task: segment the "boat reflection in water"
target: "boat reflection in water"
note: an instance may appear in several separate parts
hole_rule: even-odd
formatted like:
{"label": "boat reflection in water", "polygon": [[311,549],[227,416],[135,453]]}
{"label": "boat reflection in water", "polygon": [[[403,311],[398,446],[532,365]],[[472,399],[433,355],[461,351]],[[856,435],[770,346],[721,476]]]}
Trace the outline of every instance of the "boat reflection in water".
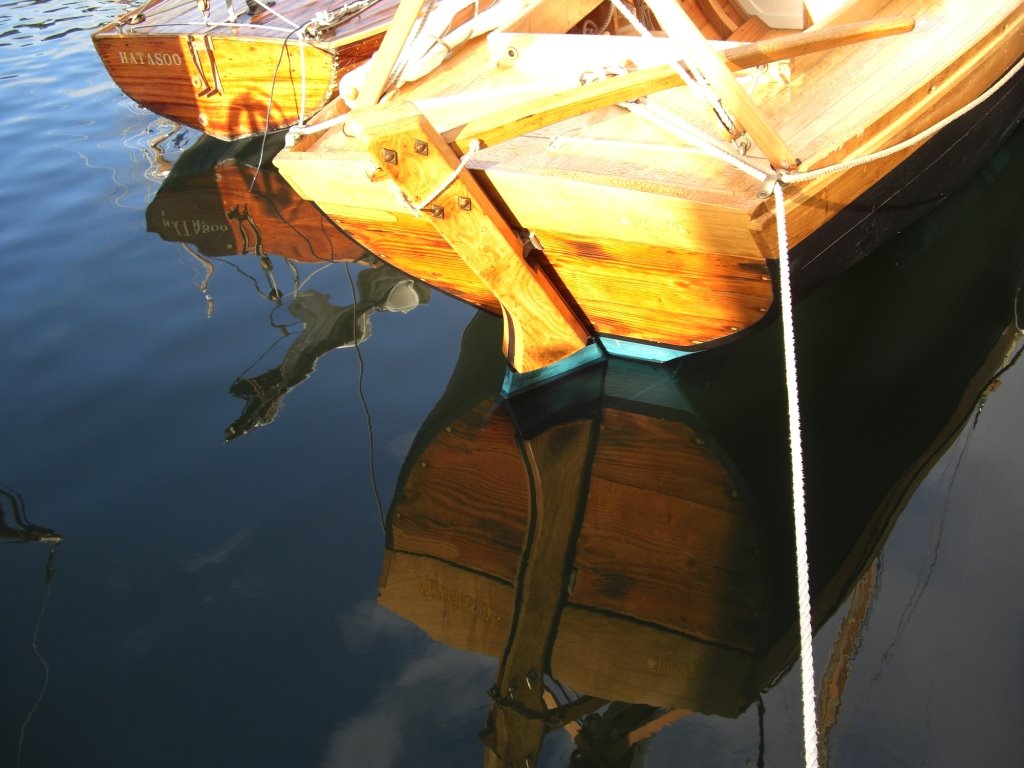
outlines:
{"label": "boat reflection in water", "polygon": [[[295,335],[288,324],[275,323],[282,333],[294,336],[280,363],[255,376],[238,378],[230,385],[231,394],[246,401],[242,413],[224,432],[228,441],[274,420],[285,395],[312,374],[318,359],[327,352],[365,342],[371,334],[370,315],[379,311],[406,313],[429,300],[429,288],[376,259],[336,227],[315,205],[298,197],[269,162],[283,144],[283,134],[228,143],[204,135],[177,160],[146,211],[147,229],[168,241],[181,243],[203,269],[202,288],[210,315],[215,309],[209,288],[217,257],[252,256],[263,279],[251,278],[259,294],[277,307],[285,305],[289,314],[303,326]],[[358,263],[362,268],[354,279],[352,305],[332,305],[330,295],[304,286],[309,278],[300,271],[300,265]],[[283,265],[290,279],[290,289],[276,278],[275,261]]]}
{"label": "boat reflection in water", "polygon": [[366,255],[366,251],[333,225],[315,205],[299,198],[272,166],[272,158],[283,147],[283,137],[274,135],[229,143],[203,135],[177,159],[146,211],[147,229],[167,241],[186,244],[196,250],[198,259],[250,254],[262,259],[274,254],[293,262],[316,263],[355,261]]}
{"label": "boat reflection in water", "polygon": [[[781,339],[776,325],[725,350],[704,352],[671,367],[612,360],[506,401],[500,395],[504,361],[496,354],[501,322],[481,313],[466,330],[461,357],[445,394],[421,428],[405,461],[387,523],[387,545],[379,586],[379,603],[451,647],[488,655],[499,661],[483,742],[485,766],[535,766],[546,734],[565,728],[574,740],[573,765],[638,765],[647,738],[671,720],[694,712],[736,718],[788,670],[798,655],[793,529]],[[913,490],[979,408],[1004,367],[1017,359],[1023,254],[1000,250],[1001,232],[966,227],[978,210],[1011,228],[1016,200],[979,181],[931,219],[798,307],[796,317],[807,490],[810,574],[815,629],[840,610],[847,611],[823,675],[819,717],[822,749],[826,747],[871,594],[872,563]],[[998,155],[989,172],[1008,159]]]}

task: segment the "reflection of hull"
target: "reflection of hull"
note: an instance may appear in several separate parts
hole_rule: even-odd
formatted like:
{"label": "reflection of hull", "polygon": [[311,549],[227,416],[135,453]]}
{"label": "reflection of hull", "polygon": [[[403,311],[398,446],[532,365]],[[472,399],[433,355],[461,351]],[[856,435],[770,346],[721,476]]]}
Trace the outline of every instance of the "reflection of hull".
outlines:
{"label": "reflection of hull", "polygon": [[271,166],[268,159],[280,145],[280,139],[270,142],[263,163],[257,168],[261,147],[259,140],[229,144],[204,137],[181,156],[147,208],[147,229],[167,241],[190,243],[206,256],[277,254],[291,260],[305,262],[356,260],[366,252],[340,231],[312,204],[298,197]]}
{"label": "reflection of hull", "polygon": [[[775,325],[734,345],[666,368],[614,360],[506,401],[499,395],[504,362],[495,351],[499,322],[482,314],[467,331],[459,368],[409,451],[391,510],[379,602],[442,642],[500,659],[488,746],[503,758],[537,751],[543,731],[559,724],[560,714],[543,695],[543,674],[597,701],[571,703],[591,707],[613,701],[736,716],[791,664],[797,654],[795,574],[781,341]],[[797,308],[813,615],[816,628],[837,611],[878,551],[912,491],[965,424],[1020,339],[1014,305],[1021,303],[1022,255],[993,245],[1003,233],[966,227],[981,207],[1010,227],[1019,201],[979,181],[926,226],[911,231]],[[1019,152],[1003,174],[1021,173]]]}
{"label": "reflection of hull", "polygon": [[315,11],[333,9],[329,4],[311,8],[293,0],[278,0],[271,11],[246,12],[245,1],[238,0],[239,24],[225,22],[226,10],[215,0],[212,10],[213,23],[206,23],[196,3],[156,0],[129,12],[94,33],[93,42],[113,81],[134,101],[153,112],[227,141],[285,128],[323,107],[337,92],[338,80],[343,74],[368,58],[377,48],[397,3],[386,0],[315,39],[298,40],[301,32],[292,33],[277,14],[301,25],[311,20]]}
{"label": "reflection of hull", "polygon": [[[501,408],[489,397],[450,423],[411,461],[392,511],[389,551],[382,581],[381,603],[412,620],[445,643],[501,658],[514,623],[525,541],[542,551],[551,541],[567,541],[567,550],[548,554],[543,578],[568,594],[550,645],[550,674],[565,684],[598,697],[736,715],[768,680],[755,667],[765,644],[763,621],[775,622],[789,611],[773,604],[790,596],[764,579],[765,557],[776,556],[759,531],[764,522],[744,503],[732,471],[706,440],[706,431],[691,411],[667,409],[654,400],[609,405],[595,400],[603,383],[595,371],[572,394],[589,400],[590,410],[529,438],[517,429],[515,409]],[[618,374],[640,374],[654,395],[673,395],[674,383],[647,370],[621,370],[617,364],[609,368],[606,392],[619,383]],[[572,488],[567,505],[552,510],[538,496],[567,493],[563,481]],[[564,462],[566,455],[587,457],[581,479]],[[523,454],[551,455],[553,461],[545,467]],[[578,415],[580,400],[570,410]]]}

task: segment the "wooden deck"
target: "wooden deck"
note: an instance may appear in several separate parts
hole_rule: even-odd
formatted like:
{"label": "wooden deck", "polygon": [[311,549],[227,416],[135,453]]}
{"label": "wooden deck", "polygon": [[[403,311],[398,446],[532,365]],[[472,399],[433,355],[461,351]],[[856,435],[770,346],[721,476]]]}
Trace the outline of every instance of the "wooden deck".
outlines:
{"label": "wooden deck", "polygon": [[[102,35],[128,34],[149,35],[202,35],[233,36],[241,38],[268,39],[282,41],[286,36],[313,19],[317,12],[332,9],[335,5],[307,0],[277,0],[273,4],[264,2],[270,9],[259,8],[256,13],[249,14],[245,0],[232,0],[229,7],[227,0],[213,0],[209,4],[209,13],[205,16],[196,0],[152,0],[126,13],[101,31]],[[322,39],[311,44],[327,45],[342,37],[349,43],[381,33],[394,13],[395,2],[382,1],[347,20],[340,36],[337,29],[325,34]],[[229,21],[228,7],[238,15],[235,22]]]}

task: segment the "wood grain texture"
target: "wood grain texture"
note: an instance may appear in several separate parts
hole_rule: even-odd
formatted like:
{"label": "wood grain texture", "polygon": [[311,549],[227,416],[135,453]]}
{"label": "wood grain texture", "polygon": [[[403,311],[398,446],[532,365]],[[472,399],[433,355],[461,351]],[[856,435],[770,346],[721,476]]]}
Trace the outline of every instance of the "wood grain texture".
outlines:
{"label": "wood grain texture", "polygon": [[516,440],[514,425],[504,410],[491,413],[494,404],[488,401],[475,407],[437,436],[417,459],[417,463],[398,493],[393,507],[391,529],[394,549],[458,563],[462,567],[490,575],[509,584],[515,581],[526,537],[530,504],[530,489],[526,468]]}
{"label": "wood grain texture", "polygon": [[394,180],[411,205],[429,210],[428,220],[500,302],[506,325],[504,350],[511,366],[518,372],[533,371],[567,357],[586,346],[590,334],[546,275],[526,262],[522,243],[468,170],[463,168],[456,154],[415,108],[408,104],[389,109],[354,111],[348,123],[353,133],[366,145],[370,154]]}
{"label": "wood grain texture", "polygon": [[[396,2],[385,0],[315,39],[301,43],[281,19],[266,10],[251,16],[239,0],[239,26],[224,24],[226,9],[215,4],[208,24],[196,4],[162,0],[128,12],[93,34],[93,43],[112,79],[129,97],[148,110],[227,141],[285,128],[315,113],[336,96],[339,77],[367,59],[378,48]],[[303,24],[313,18],[311,8],[295,0],[282,0],[274,6],[274,12]]]}
{"label": "wood grain texture", "polygon": [[338,76],[365,59],[376,46],[376,40],[365,41],[339,53],[305,45],[305,96],[304,109],[299,44],[256,38],[211,38],[208,49],[201,37],[164,36],[96,38],[95,45],[111,77],[126,94],[144,108],[227,141],[292,126],[302,113],[311,115],[335,96]]}

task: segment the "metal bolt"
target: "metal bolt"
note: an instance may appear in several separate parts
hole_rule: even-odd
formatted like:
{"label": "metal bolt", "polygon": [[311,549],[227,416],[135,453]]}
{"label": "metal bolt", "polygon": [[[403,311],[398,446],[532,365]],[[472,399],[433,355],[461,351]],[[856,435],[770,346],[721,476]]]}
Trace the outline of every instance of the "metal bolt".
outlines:
{"label": "metal bolt", "polygon": [[424,156],[428,154],[428,146],[426,141],[420,140],[416,140],[414,143],[414,149],[416,153]]}
{"label": "metal bolt", "polygon": [[444,219],[444,210],[443,206],[434,204],[430,206],[429,210],[431,215],[436,218],[440,219]]}
{"label": "metal bolt", "polygon": [[459,196],[458,199],[458,206],[460,210],[469,211],[472,207],[472,203],[471,199],[467,197]]}
{"label": "metal bolt", "polygon": [[381,152],[382,159],[386,163],[394,165],[398,163],[398,154],[394,149],[383,148]]}

